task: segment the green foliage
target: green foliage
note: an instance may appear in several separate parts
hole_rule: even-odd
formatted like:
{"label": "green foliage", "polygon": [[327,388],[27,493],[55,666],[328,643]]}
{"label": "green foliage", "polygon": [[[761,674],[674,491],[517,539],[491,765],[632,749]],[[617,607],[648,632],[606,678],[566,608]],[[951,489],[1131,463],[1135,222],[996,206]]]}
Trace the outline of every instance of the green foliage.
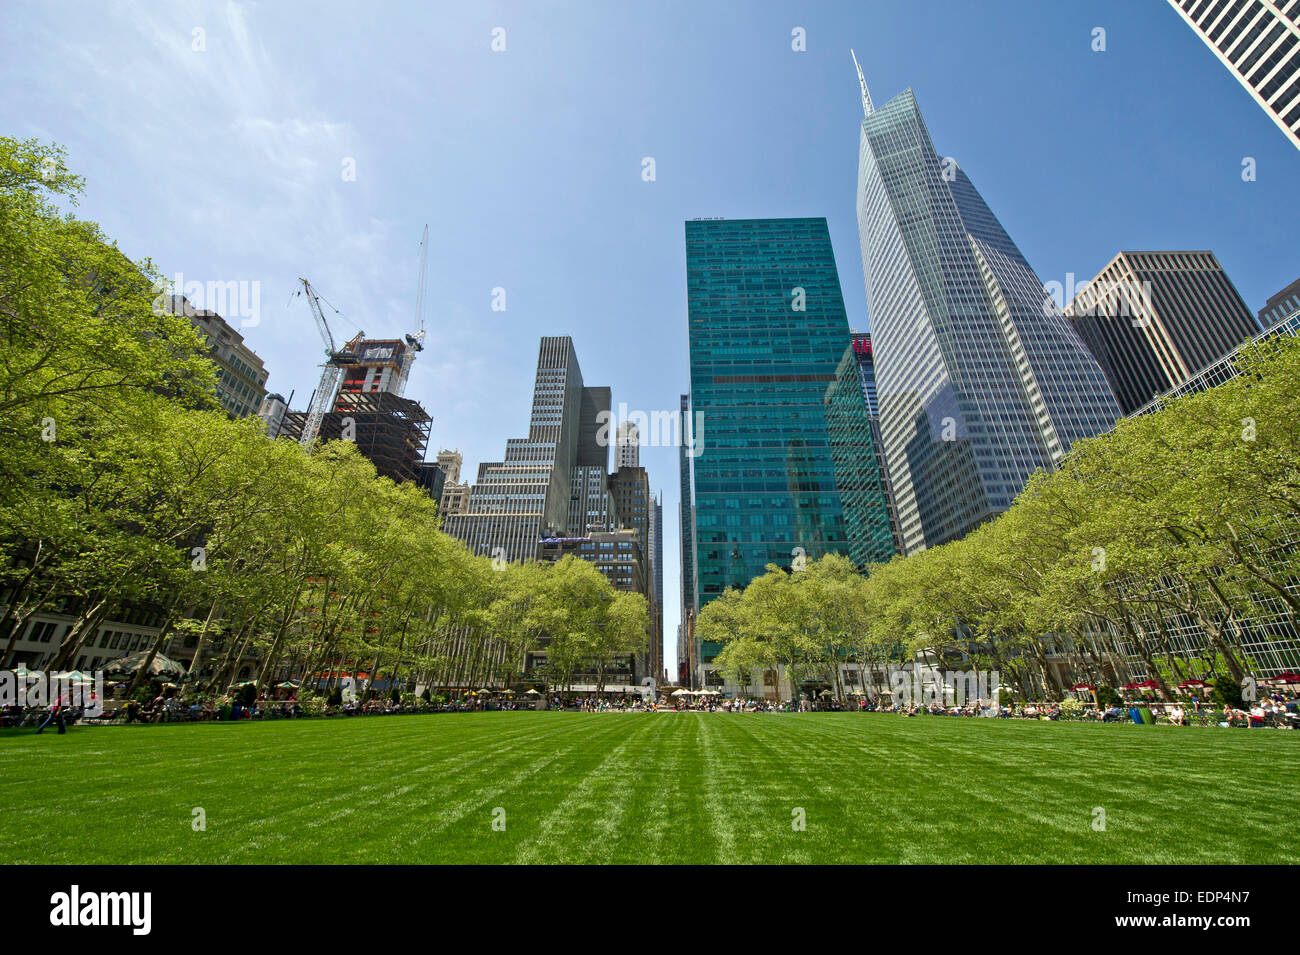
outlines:
{"label": "green foliage", "polygon": [[1230,706],[1237,709],[1244,708],[1241,685],[1235,678],[1226,675],[1215,678],[1212,682],[1210,696],[1212,702],[1219,707]]}
{"label": "green foliage", "polygon": [[1121,705],[1122,700],[1116,689],[1108,685],[1098,685],[1095,692],[1098,705],[1103,708]]}
{"label": "green foliage", "polygon": [[[696,619],[696,637],[725,644],[716,665],[733,678],[743,672],[783,664],[793,677],[831,680],[846,656],[879,667],[896,652],[965,659],[1012,676],[1030,697],[1059,699],[1063,692],[1047,662],[1052,655],[1077,663],[1075,678],[1094,682],[1099,658],[1125,665],[1133,659],[1160,685],[1156,693],[1170,699],[1182,679],[1227,673],[1236,681],[1253,669],[1237,622],[1255,615],[1261,599],[1280,605],[1293,622],[1300,610],[1293,582],[1300,577],[1300,428],[1300,338],[1284,336],[1248,352],[1238,361],[1242,374],[1209,391],[1176,399],[1156,414],[1120,421],[1111,433],[1074,443],[1062,468],[1035,473],[1010,509],[960,540],[865,568],[863,575],[845,574],[842,558],[823,558],[792,574],[773,566],[742,593],[725,593],[708,603]],[[1199,627],[1202,651],[1176,656],[1161,622],[1177,615]]]}
{"label": "green foliage", "polygon": [[346,669],[381,670],[403,683],[476,685],[493,678],[496,661],[549,641],[566,660],[599,659],[645,645],[644,599],[618,594],[593,567],[523,565],[499,570],[441,531],[435,504],[421,489],[377,478],[374,468],[349,441],[319,444],[307,454],[293,440],[268,441],[258,420],[231,421],[216,405],[215,369],[199,331],[170,308],[170,292],[149,263],[128,261],[94,224],[64,215],[58,204],[76,206],[83,182],[67,170],[60,147],[0,138],[0,588],[13,594],[0,614],[0,665],[4,665],[27,618],[40,609],[68,607],[75,620],[51,666],[68,668],[101,620],[141,604],[162,610],[166,624],[153,652],[174,636],[196,640],[195,660],[217,647],[215,675],[199,690],[220,691],[250,662],[261,660],[253,681],[260,691],[284,663],[294,659],[303,675]]}

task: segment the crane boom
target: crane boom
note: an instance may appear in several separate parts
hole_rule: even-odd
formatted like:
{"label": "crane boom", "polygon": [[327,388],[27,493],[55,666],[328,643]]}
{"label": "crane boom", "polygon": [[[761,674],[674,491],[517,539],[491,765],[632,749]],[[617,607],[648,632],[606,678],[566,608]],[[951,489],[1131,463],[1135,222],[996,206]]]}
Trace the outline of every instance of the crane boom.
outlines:
{"label": "crane boom", "polygon": [[[299,278],[324,344],[327,358],[319,384],[312,397],[299,441],[302,448],[309,448],[319,433],[324,414],[332,408],[342,374],[342,365],[356,360],[350,352],[351,343],[347,344],[343,352],[337,349],[330,329],[324,315],[319,296],[305,278]],[[356,337],[361,338],[364,332]]]}
{"label": "crane boom", "polygon": [[332,335],[320,304],[319,297],[306,278],[300,278],[303,290],[313,314],[320,334],[326,346],[327,352],[332,356],[336,349]]}
{"label": "crane boom", "polygon": [[299,442],[303,448],[309,448],[317,436],[325,413],[332,405],[343,369],[337,364],[327,363],[324,368],[320,382],[312,398]]}
{"label": "crane boom", "polygon": [[421,245],[421,252],[418,287],[416,306],[417,337],[423,339],[424,321],[423,307],[427,262],[428,228],[427,223],[423,230]]}
{"label": "crane boom", "polygon": [[405,337],[408,346],[401,363],[398,382],[399,393],[403,390],[416,352],[423,350],[423,342],[425,335],[423,312],[423,306],[427,263],[428,229],[427,223],[423,228],[416,306],[416,321],[417,329],[414,335],[408,333]]}

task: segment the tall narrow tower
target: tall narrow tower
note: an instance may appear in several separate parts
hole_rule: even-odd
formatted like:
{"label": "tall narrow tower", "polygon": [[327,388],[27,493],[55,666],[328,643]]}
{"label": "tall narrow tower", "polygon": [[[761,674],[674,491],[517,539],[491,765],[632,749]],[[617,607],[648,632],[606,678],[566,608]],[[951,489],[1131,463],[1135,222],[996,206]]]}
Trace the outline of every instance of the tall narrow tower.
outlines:
{"label": "tall narrow tower", "polygon": [[910,88],[875,109],[858,65],[865,115],[861,127],[857,212],[880,407],[880,429],[904,547],[908,554],[961,536],[1008,507],[1035,469],[1056,467],[1074,441],[1109,430],[1120,411],[1102,371],[971,182],[954,161],[938,156]]}

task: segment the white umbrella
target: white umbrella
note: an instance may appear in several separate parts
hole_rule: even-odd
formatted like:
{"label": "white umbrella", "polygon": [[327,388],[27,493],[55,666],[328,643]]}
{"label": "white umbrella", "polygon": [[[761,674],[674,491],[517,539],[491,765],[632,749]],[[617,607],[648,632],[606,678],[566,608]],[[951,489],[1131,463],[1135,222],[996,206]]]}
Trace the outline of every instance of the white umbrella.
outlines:
{"label": "white umbrella", "polygon": [[675,697],[689,695],[693,692],[685,688],[681,688],[670,694]]}

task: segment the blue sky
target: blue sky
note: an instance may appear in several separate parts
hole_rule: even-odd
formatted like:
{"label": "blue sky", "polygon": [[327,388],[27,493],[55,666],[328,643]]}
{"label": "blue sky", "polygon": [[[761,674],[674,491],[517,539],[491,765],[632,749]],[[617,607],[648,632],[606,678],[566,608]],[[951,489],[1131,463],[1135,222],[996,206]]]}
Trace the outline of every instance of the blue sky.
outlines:
{"label": "blue sky", "polygon": [[[434,414],[432,446],[462,449],[469,474],[525,431],[539,336],[572,334],[587,384],[607,384],[632,410],[674,409],[687,384],[683,220],[694,217],[826,216],[830,226],[849,315],[856,327],[868,326],[854,214],[860,97],[848,50],[856,47],[877,104],[913,86],[939,152],[957,158],[1044,281],[1087,280],[1120,249],[1214,249],[1251,309],[1300,274],[1296,225],[1300,220],[1300,155],[1164,0],[737,3],[661,0],[655,3],[76,3],[5,5],[0,36],[3,134],[59,141],[88,184],[80,215],[99,221],[127,253],[191,280],[260,282],[260,323],[244,333],[270,369],[269,386],[303,403],[318,379],[319,341],[304,302],[289,297],[300,274],[371,335],[397,335],[413,323],[420,228],[430,223],[425,344],[407,392]],[[678,611],[677,450],[647,447],[641,456],[665,502],[665,657],[672,666]],[[1257,181],[1241,181],[1242,157],[1256,159]],[[1106,29],[1106,52],[1092,52],[1092,30]],[[493,288],[506,289],[506,311],[491,310]],[[791,50],[793,28],[805,29],[807,51]],[[642,181],[642,158],[655,158],[655,182]],[[505,52],[490,49],[495,27],[505,29]],[[344,160],[355,160],[356,181],[343,180]]]}

